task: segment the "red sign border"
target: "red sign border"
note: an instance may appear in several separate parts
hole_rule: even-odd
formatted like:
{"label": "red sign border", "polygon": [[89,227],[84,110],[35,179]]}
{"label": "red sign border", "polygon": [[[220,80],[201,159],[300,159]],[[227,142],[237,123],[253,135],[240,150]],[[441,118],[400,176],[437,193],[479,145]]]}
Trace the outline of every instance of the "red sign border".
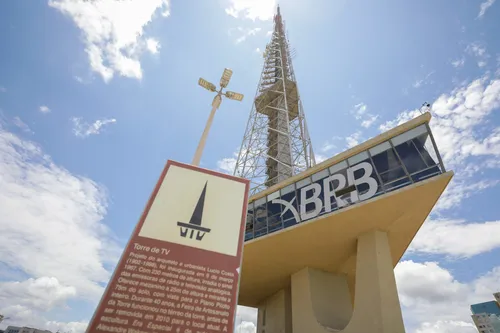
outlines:
{"label": "red sign border", "polygon": [[[245,193],[242,210],[239,240],[236,258],[240,263],[240,269],[243,257],[244,235],[248,205],[250,180],[214,171],[196,166],[171,160],[167,160],[166,164],[150,196],[138,222],[133,230],[127,243],[123,250],[121,255],[110,278],[98,304],[89,322],[85,332],[90,333],[89,331],[93,325],[96,315],[99,313],[110,287],[115,278],[116,274],[125,263],[123,262],[124,256],[130,252],[131,243],[134,236],[138,236],[138,234],[147,217],[162,184],[170,167],[173,166],[222,178],[245,184]],[[233,327],[234,329],[237,308],[241,275],[241,270],[238,275],[238,279],[235,298],[235,311],[233,315]],[[207,252],[213,252],[213,251],[198,249]]]}

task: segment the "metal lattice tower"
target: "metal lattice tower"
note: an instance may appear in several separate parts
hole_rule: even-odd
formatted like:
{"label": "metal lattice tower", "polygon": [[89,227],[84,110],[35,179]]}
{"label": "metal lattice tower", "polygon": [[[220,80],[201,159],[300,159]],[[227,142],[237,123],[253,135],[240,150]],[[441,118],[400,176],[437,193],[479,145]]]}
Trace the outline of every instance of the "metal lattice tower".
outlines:
{"label": "metal lattice tower", "polygon": [[236,163],[234,174],[249,179],[251,183],[251,195],[257,193],[315,165],[315,159],[310,139],[294,73],[291,60],[292,56],[280,11],[279,5],[274,20],[274,29],[271,40],[267,45],[264,54],[264,64],[256,94]]}

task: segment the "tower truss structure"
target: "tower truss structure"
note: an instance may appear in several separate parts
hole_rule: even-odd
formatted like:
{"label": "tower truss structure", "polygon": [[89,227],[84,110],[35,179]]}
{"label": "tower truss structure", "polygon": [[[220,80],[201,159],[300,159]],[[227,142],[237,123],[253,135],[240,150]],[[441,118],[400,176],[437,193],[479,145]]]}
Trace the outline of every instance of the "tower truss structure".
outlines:
{"label": "tower truss structure", "polygon": [[315,165],[315,158],[292,64],[292,56],[280,10],[279,5],[274,20],[274,29],[271,39],[264,52],[264,63],[258,86],[235,167],[234,174],[251,180],[251,196]]}

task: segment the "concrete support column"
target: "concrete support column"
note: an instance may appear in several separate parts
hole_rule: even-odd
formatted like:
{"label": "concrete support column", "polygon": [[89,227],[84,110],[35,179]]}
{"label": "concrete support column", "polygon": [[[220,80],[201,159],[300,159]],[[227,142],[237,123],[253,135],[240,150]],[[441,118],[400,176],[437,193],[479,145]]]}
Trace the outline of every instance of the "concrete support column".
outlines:
{"label": "concrete support column", "polygon": [[325,327],[335,330],[340,330],[344,329],[351,319],[352,311],[352,306],[347,281],[345,275],[337,275],[310,268],[304,268],[292,276],[292,307],[293,333],[319,332],[323,332]]}
{"label": "concrete support column", "polygon": [[356,264],[355,289],[355,296],[354,308],[352,312],[351,298],[346,277],[306,268],[294,274],[291,280],[293,333],[324,333],[334,331],[350,333],[405,333],[393,269],[392,259],[386,232],[372,231],[358,237]]}
{"label": "concrete support column", "polygon": [[355,305],[353,314],[353,318],[345,331],[352,332],[395,333],[404,333],[405,331],[393,268],[393,262],[388,240],[387,233],[380,231],[373,231],[361,235],[358,239],[355,285]]}
{"label": "concrete support column", "polygon": [[258,307],[257,333],[292,333],[292,324],[291,301],[291,291],[289,287],[281,290],[263,302]]}

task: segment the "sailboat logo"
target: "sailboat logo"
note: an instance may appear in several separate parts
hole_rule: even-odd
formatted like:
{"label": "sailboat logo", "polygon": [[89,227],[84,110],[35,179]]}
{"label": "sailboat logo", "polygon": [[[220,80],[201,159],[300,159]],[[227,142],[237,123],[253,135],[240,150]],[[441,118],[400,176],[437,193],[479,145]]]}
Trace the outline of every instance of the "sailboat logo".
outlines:
{"label": "sailboat logo", "polygon": [[210,233],[211,229],[201,226],[205,199],[207,186],[207,182],[206,182],[190,219],[189,223],[177,222],[177,224],[180,228],[180,236],[186,238],[193,239],[194,236],[197,241],[202,240],[206,233]]}

